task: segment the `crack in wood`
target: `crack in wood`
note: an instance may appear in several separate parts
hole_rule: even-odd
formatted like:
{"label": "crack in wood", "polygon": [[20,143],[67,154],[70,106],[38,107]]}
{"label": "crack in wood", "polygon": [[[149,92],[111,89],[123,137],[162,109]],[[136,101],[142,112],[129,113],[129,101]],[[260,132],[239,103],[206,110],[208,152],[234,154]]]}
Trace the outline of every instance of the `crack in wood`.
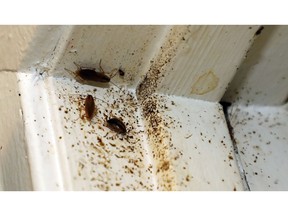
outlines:
{"label": "crack in wood", "polygon": [[243,186],[245,191],[250,191],[250,187],[246,177],[245,171],[243,167],[241,159],[239,153],[238,149],[234,135],[234,131],[232,125],[231,125],[228,113],[228,109],[231,105],[231,103],[227,102],[220,101],[221,106],[222,106],[226,122],[230,137],[232,141],[233,148],[236,160],[237,165],[239,170],[240,176],[241,177]]}

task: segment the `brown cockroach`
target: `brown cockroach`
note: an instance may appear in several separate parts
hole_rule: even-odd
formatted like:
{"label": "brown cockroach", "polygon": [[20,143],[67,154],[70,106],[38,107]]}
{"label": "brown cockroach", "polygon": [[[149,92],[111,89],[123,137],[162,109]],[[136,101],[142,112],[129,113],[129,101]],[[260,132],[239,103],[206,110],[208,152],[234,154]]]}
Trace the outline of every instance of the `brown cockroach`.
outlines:
{"label": "brown cockroach", "polygon": [[[92,95],[88,94],[85,99],[84,109],[85,111],[85,116],[88,121],[91,121],[92,119],[95,115],[97,110],[96,107],[94,97]],[[101,99],[97,98],[97,99],[102,101],[108,104],[108,103]]]}
{"label": "brown cockroach", "polygon": [[[97,68],[94,68],[82,67],[75,62],[72,62],[76,65],[77,69],[75,72],[72,71],[66,68],[63,68],[70,73],[75,77],[78,82],[83,83],[91,82],[98,83],[107,83],[105,84],[111,83],[117,87],[120,88],[110,80],[116,75],[116,73],[111,77],[107,76],[104,71],[101,65],[101,60],[102,62],[101,58],[99,64],[100,72],[95,69]],[[112,71],[115,70],[114,68]]]}
{"label": "brown cockroach", "polygon": [[93,96],[88,94],[85,100],[85,115],[87,120],[90,121],[91,121],[95,114],[96,108]]}
{"label": "brown cockroach", "polygon": [[113,131],[120,134],[126,134],[127,131],[126,128],[125,124],[120,119],[116,117],[113,117],[107,120],[106,121],[106,126]]}

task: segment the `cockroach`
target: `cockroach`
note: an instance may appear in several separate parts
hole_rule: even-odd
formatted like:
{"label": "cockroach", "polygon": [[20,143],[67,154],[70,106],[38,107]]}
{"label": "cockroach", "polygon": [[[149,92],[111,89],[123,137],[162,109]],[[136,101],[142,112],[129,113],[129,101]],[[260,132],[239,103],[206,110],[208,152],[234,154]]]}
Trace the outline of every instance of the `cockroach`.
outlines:
{"label": "cockroach", "polygon": [[122,134],[126,134],[127,131],[126,128],[125,124],[120,119],[116,117],[113,117],[111,118],[106,121],[107,125],[108,128],[117,133]]}
{"label": "cockroach", "polygon": [[76,65],[77,69],[75,72],[72,71],[66,68],[63,68],[70,73],[72,73],[73,76],[75,76],[76,80],[81,83],[93,82],[98,83],[110,83],[114,84],[115,86],[119,88],[117,85],[112,82],[111,82],[111,78],[115,76],[110,77],[106,75],[101,65],[101,60],[102,62],[101,58],[99,64],[100,72],[95,70],[97,69],[95,68],[82,67],[75,62],[72,62]]}
{"label": "cockroach", "polygon": [[[85,99],[85,103],[84,107],[85,111],[85,116],[88,121],[91,121],[94,116],[95,116],[96,112],[96,107],[95,103],[94,98],[92,95],[88,94]],[[108,103],[101,99],[97,98],[98,99],[108,104]]]}
{"label": "cockroach", "polygon": [[85,115],[87,120],[90,121],[91,121],[95,114],[95,104],[93,96],[88,94],[85,100]]}
{"label": "cockroach", "polygon": [[118,72],[120,76],[124,76],[125,74],[125,72],[120,68],[119,67]]}

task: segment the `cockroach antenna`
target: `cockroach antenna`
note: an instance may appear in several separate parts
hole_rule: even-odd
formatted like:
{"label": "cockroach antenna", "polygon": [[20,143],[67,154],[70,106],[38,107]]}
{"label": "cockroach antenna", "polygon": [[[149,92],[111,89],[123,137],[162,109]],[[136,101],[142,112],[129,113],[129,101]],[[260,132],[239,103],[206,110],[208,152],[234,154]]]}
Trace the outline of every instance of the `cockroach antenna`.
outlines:
{"label": "cockroach antenna", "polygon": [[[115,74],[110,77],[109,78],[109,82],[111,83],[119,89],[121,90],[122,89],[113,82],[111,80],[117,73],[119,70],[120,69],[114,69],[109,73],[111,73],[116,70],[118,70],[114,73]],[[102,59],[100,59],[99,63],[100,73],[104,74],[106,77],[105,72],[103,69],[101,65]]]}

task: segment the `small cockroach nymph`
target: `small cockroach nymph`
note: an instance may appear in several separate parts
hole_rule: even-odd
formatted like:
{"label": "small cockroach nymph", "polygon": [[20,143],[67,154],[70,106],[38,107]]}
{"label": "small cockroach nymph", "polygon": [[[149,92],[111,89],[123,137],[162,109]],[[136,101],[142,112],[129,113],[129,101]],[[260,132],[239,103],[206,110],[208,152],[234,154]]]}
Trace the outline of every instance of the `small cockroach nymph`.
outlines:
{"label": "small cockroach nymph", "polygon": [[94,116],[96,113],[96,108],[93,96],[91,95],[87,95],[86,99],[85,100],[85,115],[87,120],[90,121],[91,121]]}
{"label": "small cockroach nymph", "polygon": [[120,134],[126,134],[127,131],[126,128],[125,124],[122,121],[122,120],[116,117],[112,117],[112,118],[106,120],[106,126],[113,131]]}
{"label": "small cockroach nymph", "polygon": [[[85,116],[88,121],[91,122],[91,121],[96,114],[97,110],[97,106],[96,108],[94,97],[92,95],[88,94],[85,99],[84,109],[85,113]],[[108,103],[103,100],[98,98],[95,98],[102,101],[106,103]]]}
{"label": "small cockroach nymph", "polygon": [[119,75],[123,77],[125,74],[124,70],[122,68],[121,70],[121,66],[118,70]]}
{"label": "small cockroach nymph", "polygon": [[[82,67],[75,62],[72,62],[76,65],[77,69],[75,72],[72,71],[66,68],[63,68],[67,71],[74,76],[77,81],[81,83],[85,83],[87,84],[88,82],[99,83],[107,83],[105,84],[111,83],[114,85],[119,88],[117,85],[112,82],[111,82],[111,78],[115,76],[114,74],[112,77],[107,76],[104,71],[101,65],[101,61],[100,59],[99,65],[100,71],[97,71],[96,68]],[[117,69],[114,69],[110,72],[112,72]]]}

